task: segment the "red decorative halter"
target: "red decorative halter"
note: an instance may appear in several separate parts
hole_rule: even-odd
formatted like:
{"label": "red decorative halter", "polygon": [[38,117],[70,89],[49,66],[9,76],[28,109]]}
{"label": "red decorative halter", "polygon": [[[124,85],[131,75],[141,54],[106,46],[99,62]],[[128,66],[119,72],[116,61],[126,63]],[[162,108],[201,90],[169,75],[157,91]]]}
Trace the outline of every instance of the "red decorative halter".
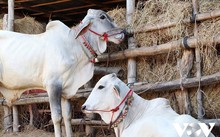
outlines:
{"label": "red decorative halter", "polygon": [[81,35],[81,37],[83,40],[84,41],[83,44],[90,52],[93,56],[94,58],[90,60],[90,62],[95,63],[95,59],[97,56],[96,52],[94,50],[87,40],[86,40],[85,36]]}
{"label": "red decorative halter", "polygon": [[111,32],[110,35],[107,33],[114,31],[116,30],[111,30],[107,32],[104,32],[102,35],[90,29],[89,30],[89,31],[96,35],[100,37],[103,37],[104,41],[108,42],[108,37],[109,37],[123,33],[125,33],[125,30],[120,31],[116,33],[111,34]]}
{"label": "red decorative halter", "polygon": [[[111,121],[113,120],[114,113],[118,111],[120,107],[126,100],[127,98],[127,105],[131,105],[132,99],[133,101],[133,95],[132,97],[133,93],[133,90],[130,89],[129,91],[123,99],[119,104],[119,106],[118,104],[115,108],[108,110],[85,110],[88,111],[93,111],[108,112],[112,112],[112,114],[110,122],[110,127],[112,128],[117,127],[118,124],[123,120],[122,118],[124,118],[124,117],[127,113],[127,109],[129,108],[125,109],[125,114],[122,113],[123,109],[121,112],[118,117],[117,117],[115,121]],[[120,118],[121,115],[123,117],[121,118]]]}
{"label": "red decorative halter", "polygon": [[[90,52],[93,56],[94,58],[90,60],[90,62],[95,63],[95,58],[97,57],[97,53],[95,51],[83,35],[81,35],[82,38],[84,42],[83,43],[83,44]],[[108,37],[109,37],[120,34],[120,33],[124,32],[124,30],[116,33],[114,33],[110,35],[107,33],[112,31],[105,32],[102,34],[100,34],[90,29],[88,29],[90,32],[100,37],[103,37],[104,41],[108,42]]]}
{"label": "red decorative halter", "polygon": [[90,29],[89,30],[89,31],[96,35],[101,36],[99,37],[104,37],[104,41],[108,42],[108,38],[109,36],[106,32],[102,34],[102,35]]}

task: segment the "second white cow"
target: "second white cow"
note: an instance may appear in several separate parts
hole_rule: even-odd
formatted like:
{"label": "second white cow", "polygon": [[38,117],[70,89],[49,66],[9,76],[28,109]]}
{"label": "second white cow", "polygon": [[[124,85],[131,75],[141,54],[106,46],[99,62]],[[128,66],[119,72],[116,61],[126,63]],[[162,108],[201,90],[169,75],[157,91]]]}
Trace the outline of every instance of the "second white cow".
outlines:
{"label": "second white cow", "polygon": [[[110,74],[101,78],[96,85],[92,91],[90,95],[82,107],[82,111],[85,113],[97,113],[101,115],[101,118],[113,128],[117,137],[213,137],[215,136],[211,133],[206,136],[202,130],[198,127],[200,122],[189,115],[180,115],[175,112],[170,106],[169,101],[163,98],[159,98],[151,100],[146,100],[142,98],[135,93],[123,82],[114,74]],[[203,127],[204,131],[212,130],[203,124],[206,127]],[[186,125],[188,122],[188,128]]]}

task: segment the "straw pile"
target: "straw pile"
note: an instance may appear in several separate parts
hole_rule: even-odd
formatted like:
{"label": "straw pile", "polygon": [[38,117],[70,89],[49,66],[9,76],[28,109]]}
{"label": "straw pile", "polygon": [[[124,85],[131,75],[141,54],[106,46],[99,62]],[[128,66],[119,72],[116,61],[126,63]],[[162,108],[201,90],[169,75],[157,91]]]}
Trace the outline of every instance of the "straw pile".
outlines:
{"label": "straw pile", "polygon": [[[136,33],[134,36],[139,47],[144,46],[148,46],[157,45],[180,39],[185,36],[193,36],[193,24],[184,24],[182,19],[190,18],[192,11],[192,5],[191,1],[185,0],[186,1],[174,0],[156,0],[149,0],[145,2],[139,2],[137,5],[137,9],[135,12],[131,26],[126,26],[126,12],[124,8],[117,8],[113,10],[108,12],[108,13],[115,21],[120,27],[132,28],[134,30],[140,30],[144,25],[149,24],[168,23],[166,22],[174,21],[178,22],[176,26],[169,28],[152,32],[142,33]],[[181,59],[182,55],[182,51],[174,49],[170,53],[149,58],[138,58],[138,81],[147,81],[151,82],[166,81],[174,79],[179,78],[178,70],[179,68],[177,62]],[[216,73],[219,69],[217,67],[220,62],[217,56],[215,45],[205,45],[201,47],[201,53],[203,60],[203,71],[204,75]],[[220,24],[219,18],[203,22],[199,26],[199,36],[203,38],[207,38],[214,37],[214,35],[219,34]],[[200,13],[212,11],[216,9],[220,9],[220,3],[218,0],[214,0],[210,1],[203,0],[199,2],[201,6]]]}
{"label": "straw pile", "polygon": [[[143,33],[138,33],[134,34],[138,47],[147,46],[158,45],[172,41],[180,39],[186,36],[193,36],[193,24],[184,24],[182,19],[190,19],[192,12],[192,4],[191,0],[150,0],[138,2],[136,10],[133,16],[133,23],[129,26],[126,25],[126,10],[123,8],[117,8],[113,10],[108,12],[108,13],[115,21],[120,27],[126,28],[130,28],[134,30],[141,30],[145,24],[158,24],[176,21],[178,22],[176,26],[164,29],[151,32]],[[173,49],[167,54],[157,55],[149,57],[143,57],[137,58],[137,81],[146,81],[151,82],[168,81],[180,78],[179,72],[180,68],[178,64],[182,57],[182,50]],[[217,45],[213,44],[207,45],[200,43],[199,47],[200,47],[202,62],[202,75],[207,75],[219,72],[220,68],[220,59],[218,55],[220,51],[217,51]],[[199,37],[209,39],[220,33],[220,18],[216,18],[211,20],[200,23],[198,29],[199,33]],[[213,91],[213,86],[204,88],[204,92],[207,94],[207,98],[211,100],[211,104],[214,110],[219,110],[220,102],[220,98],[215,95],[220,94],[220,87],[216,86],[215,91]],[[220,9],[220,0],[199,0],[200,9],[200,13],[210,12],[216,9]],[[169,98],[171,101],[171,103],[175,102],[175,98],[173,93],[157,93],[150,95],[148,94],[144,97],[149,98],[161,97],[161,96]],[[127,60],[123,62],[114,62],[107,65],[111,66],[120,66],[126,70],[127,64]],[[205,110],[208,111],[206,117],[214,117],[213,113],[210,110],[210,104],[207,103],[207,99],[205,99]],[[196,98],[195,96],[197,89],[193,89],[191,93],[194,110],[196,110]],[[194,77],[196,70],[194,66],[191,77]],[[114,48],[110,47],[111,54],[116,49],[121,49],[119,48]],[[122,49],[125,49],[126,46],[122,45]],[[220,111],[217,112],[217,114],[220,115]],[[125,83],[127,81],[124,79]]]}
{"label": "straw pile", "polygon": [[[19,19],[15,19],[14,26],[14,31],[17,32],[29,34],[37,34],[41,33],[45,31],[45,25],[40,23],[33,18],[31,17],[26,16],[23,18]],[[0,29],[2,29],[2,20],[0,20]]]}

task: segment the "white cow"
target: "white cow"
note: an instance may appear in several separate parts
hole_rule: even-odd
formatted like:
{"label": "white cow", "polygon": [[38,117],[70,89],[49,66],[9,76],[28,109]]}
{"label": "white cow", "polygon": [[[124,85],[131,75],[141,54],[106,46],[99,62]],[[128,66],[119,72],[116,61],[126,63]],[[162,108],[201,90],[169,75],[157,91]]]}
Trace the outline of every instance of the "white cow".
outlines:
{"label": "white cow", "polygon": [[61,135],[61,131],[60,127],[62,116],[65,124],[67,137],[73,136],[70,120],[71,120],[71,109],[69,99],[75,95],[78,89],[92,78],[94,69],[94,61],[96,54],[99,55],[105,51],[107,47],[107,41],[118,44],[124,39],[124,34],[121,29],[117,28],[109,16],[103,11],[90,9],[80,25],[73,29],[69,28],[60,21],[53,21],[49,23],[46,28],[46,32],[41,34],[35,35],[24,34],[6,31],[0,31],[0,90],[9,105],[21,95],[25,90],[34,89],[45,89],[48,93],[52,115],[52,120],[54,124],[55,136],[60,137]]}
{"label": "white cow", "polygon": [[[146,100],[142,98],[135,93],[123,82],[114,74],[110,74],[101,78],[96,85],[92,91],[90,95],[82,107],[82,111],[85,113],[96,113],[100,114],[101,118],[115,130],[116,137],[181,137],[205,137],[201,129],[194,133],[190,128],[195,127],[200,129],[198,121],[189,115],[180,115],[175,112],[170,106],[169,101],[163,98],[159,98],[151,100]],[[178,127],[182,133],[177,133]],[[209,129],[204,124],[206,131]],[[183,123],[189,124],[189,126],[183,125]],[[209,134],[209,137],[213,137],[213,134]],[[184,131],[184,126],[187,127]],[[192,135],[190,132],[192,131]]]}

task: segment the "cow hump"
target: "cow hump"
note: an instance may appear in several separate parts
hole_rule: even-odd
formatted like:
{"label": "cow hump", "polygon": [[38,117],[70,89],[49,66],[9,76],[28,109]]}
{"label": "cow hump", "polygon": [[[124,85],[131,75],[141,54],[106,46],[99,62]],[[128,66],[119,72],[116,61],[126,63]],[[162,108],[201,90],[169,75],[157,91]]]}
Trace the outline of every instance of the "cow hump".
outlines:
{"label": "cow hump", "polygon": [[57,21],[52,21],[48,23],[46,27],[46,32],[48,30],[61,29],[69,29],[69,27],[65,25],[65,24],[60,21],[56,20]]}

